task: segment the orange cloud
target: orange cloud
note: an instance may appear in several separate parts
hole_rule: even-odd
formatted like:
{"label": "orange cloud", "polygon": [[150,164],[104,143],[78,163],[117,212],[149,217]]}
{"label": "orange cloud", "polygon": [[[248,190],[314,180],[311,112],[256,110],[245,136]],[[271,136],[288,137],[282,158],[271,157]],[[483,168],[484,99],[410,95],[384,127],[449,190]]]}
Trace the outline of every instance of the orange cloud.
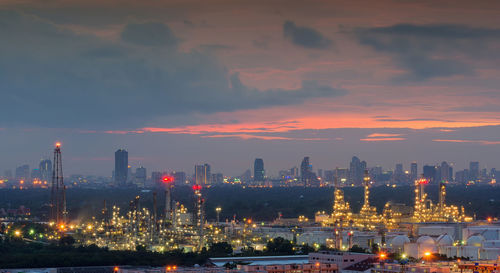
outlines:
{"label": "orange cloud", "polygon": [[384,133],[373,133],[366,136],[368,138],[372,138],[387,137],[397,137],[402,136],[402,134],[398,134]]}
{"label": "orange cloud", "polygon": [[500,141],[496,141],[480,140],[470,140],[452,139],[434,139],[431,141],[440,142],[461,143],[471,143],[485,145],[500,145]]}
{"label": "orange cloud", "polygon": [[402,141],[407,139],[405,138],[389,137],[387,138],[364,138],[359,140],[362,141],[373,142],[380,141]]}

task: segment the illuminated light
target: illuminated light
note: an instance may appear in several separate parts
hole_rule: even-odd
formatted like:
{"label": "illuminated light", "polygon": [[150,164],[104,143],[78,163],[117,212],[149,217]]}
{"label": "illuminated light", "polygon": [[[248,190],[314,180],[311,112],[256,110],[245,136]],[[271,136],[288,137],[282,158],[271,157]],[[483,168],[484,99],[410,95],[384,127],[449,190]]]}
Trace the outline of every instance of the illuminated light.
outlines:
{"label": "illuminated light", "polygon": [[403,253],[401,256],[404,260],[407,256],[407,255]]}
{"label": "illuminated light", "polygon": [[166,183],[170,183],[174,182],[174,177],[170,176],[164,176],[162,179],[163,182]]}
{"label": "illuminated light", "polygon": [[488,217],[487,220],[490,224],[492,222],[492,218],[490,217]]}
{"label": "illuminated light", "polygon": [[60,142],[56,142],[55,146],[57,147],[55,148],[60,148],[61,144]]}
{"label": "illuminated light", "polygon": [[385,253],[380,253],[379,256],[380,259],[385,259],[387,256],[387,254]]}
{"label": "illuminated light", "polygon": [[202,188],[202,186],[200,185],[193,185],[192,189],[193,187],[193,190],[198,191],[196,190],[201,190]]}
{"label": "illuminated light", "polygon": [[171,271],[172,267],[171,269],[171,266],[167,266],[166,270],[169,271]]}
{"label": "illuminated light", "polygon": [[251,224],[252,222],[251,218],[250,220],[249,218],[247,221],[248,224]]}
{"label": "illuminated light", "polygon": [[20,236],[21,234],[22,233],[18,230],[17,230],[13,233],[15,233],[15,236]]}
{"label": "illuminated light", "polygon": [[175,264],[172,268],[174,269],[172,270],[176,270],[177,268],[177,266]]}
{"label": "illuminated light", "polygon": [[29,234],[32,235],[36,232],[35,231],[34,229],[30,229]]}
{"label": "illuminated light", "polygon": [[431,256],[431,253],[427,251],[428,252],[426,252],[423,254],[427,257]]}
{"label": "illuminated light", "polygon": [[113,269],[114,272],[118,272],[119,271],[119,267],[115,266]]}
{"label": "illuminated light", "polygon": [[318,261],[315,265],[317,266],[315,267],[319,267],[320,265],[320,263]]}

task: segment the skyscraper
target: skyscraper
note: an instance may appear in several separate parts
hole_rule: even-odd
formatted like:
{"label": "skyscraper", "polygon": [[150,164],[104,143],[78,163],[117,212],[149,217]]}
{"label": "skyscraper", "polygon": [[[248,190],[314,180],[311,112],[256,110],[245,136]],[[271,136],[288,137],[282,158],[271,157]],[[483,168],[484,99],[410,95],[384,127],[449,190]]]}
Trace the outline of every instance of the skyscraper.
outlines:
{"label": "skyscraper", "polygon": [[146,168],[142,167],[137,168],[135,174],[135,182],[137,186],[141,187],[145,187],[146,185],[147,172]]}
{"label": "skyscraper", "polygon": [[479,176],[479,162],[475,161],[477,162],[470,162],[469,173],[470,178],[469,179],[470,181],[474,181],[478,180]]}
{"label": "skyscraper", "polygon": [[15,171],[15,175],[16,179],[29,179],[30,175],[30,169],[29,165],[23,165],[18,167],[17,167]]}
{"label": "skyscraper", "polygon": [[395,170],[393,174],[393,179],[395,183],[401,183],[405,182],[405,180],[403,168],[403,164],[399,163],[397,164],[396,165]]}
{"label": "skyscraper", "polygon": [[264,180],[265,173],[263,159],[259,158],[256,158],[254,162],[254,182],[263,182]]}
{"label": "skyscraper", "polygon": [[451,181],[451,178],[450,167],[446,161],[444,161],[441,163],[440,170],[440,181],[438,182],[447,182]]}
{"label": "skyscraper", "polygon": [[354,156],[353,157],[350,163],[349,174],[349,184],[352,184],[357,186],[362,185],[363,182],[364,172],[367,166],[366,162],[364,161],[360,161],[358,157]]}
{"label": "skyscraper", "polygon": [[47,159],[40,161],[39,168],[42,182],[43,181],[51,181],[52,177],[52,164],[51,160]]}
{"label": "skyscraper", "polygon": [[436,174],[436,167],[434,166],[428,165],[424,165],[423,168],[423,174],[424,178],[428,179],[432,184],[435,180]]}
{"label": "skyscraper", "polygon": [[126,185],[128,176],[128,153],[126,150],[122,149],[118,149],[115,153],[115,170],[114,174],[115,178],[115,184],[119,186],[123,186]]}
{"label": "skyscraper", "polygon": [[302,185],[307,187],[310,186],[317,186],[319,185],[318,180],[315,174],[312,170],[312,165],[310,164],[309,157],[304,157],[301,163],[300,173]]}
{"label": "skyscraper", "polygon": [[411,181],[410,181],[411,183],[410,184],[414,183],[415,181],[418,177],[418,166],[416,162],[412,162],[411,164],[410,171],[410,177]]}
{"label": "skyscraper", "polygon": [[203,165],[195,165],[195,184],[198,185],[209,185],[211,182],[211,177],[210,166],[209,164],[205,164]]}

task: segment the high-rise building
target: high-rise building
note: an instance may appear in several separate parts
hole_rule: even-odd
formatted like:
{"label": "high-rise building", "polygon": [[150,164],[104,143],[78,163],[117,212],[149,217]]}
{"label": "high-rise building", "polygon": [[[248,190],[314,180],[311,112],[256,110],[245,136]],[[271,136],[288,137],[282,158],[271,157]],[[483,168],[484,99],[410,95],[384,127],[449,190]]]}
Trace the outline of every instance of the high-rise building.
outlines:
{"label": "high-rise building", "polygon": [[151,179],[152,183],[155,187],[159,187],[162,183],[162,179],[163,173],[161,172],[156,171],[151,173]]}
{"label": "high-rise building", "polygon": [[395,170],[393,174],[393,181],[396,183],[401,183],[406,182],[403,168],[403,164],[399,163],[397,164],[396,165]]}
{"label": "high-rise building", "polygon": [[299,177],[299,171],[298,167],[292,167],[290,170],[290,176],[293,177]]}
{"label": "high-rise building", "polygon": [[423,168],[423,174],[424,178],[428,179],[432,184],[435,180],[436,176],[436,167],[434,166],[428,165],[424,165]]}
{"label": "high-rise building", "polygon": [[349,167],[350,172],[349,175],[349,184],[355,185],[357,186],[362,185],[364,176],[364,172],[367,166],[367,165],[365,161],[360,161],[358,157],[354,156],[353,157],[350,163],[350,169]]}
{"label": "high-rise building", "polygon": [[209,164],[205,164],[203,165],[195,165],[195,184],[200,185],[207,185],[211,184],[211,177],[210,166]]}
{"label": "high-rise building", "polygon": [[115,180],[115,184],[119,186],[123,186],[126,185],[128,177],[128,153],[125,149],[120,149],[115,152],[115,169],[114,174]]}
{"label": "high-rise building", "polygon": [[174,179],[174,184],[177,185],[185,185],[186,183],[186,176],[185,172],[179,171],[174,171],[172,175],[173,175]]}
{"label": "high-rise building", "polygon": [[265,172],[263,159],[260,158],[256,158],[254,162],[254,182],[264,182]]}
{"label": "high-rise building", "polygon": [[479,176],[479,162],[475,161],[477,162],[470,162],[469,171],[469,175],[470,175],[469,179],[470,181],[474,181],[478,180]]}
{"label": "high-rise building", "polygon": [[12,170],[10,169],[6,170],[4,172],[4,177],[9,179],[12,178]]}
{"label": "high-rise building", "polygon": [[450,182],[452,176],[450,172],[450,167],[446,161],[443,161],[440,166],[439,171],[440,169],[440,181],[438,182]]}
{"label": "high-rise building", "polygon": [[316,175],[312,170],[313,170],[311,163],[310,165],[309,157],[304,157],[301,163],[300,176],[302,185],[307,187],[312,186],[319,186],[319,182]]}
{"label": "high-rise building", "polygon": [[214,173],[213,175],[212,173],[212,178],[211,180],[212,184],[223,184],[224,182],[223,174],[221,173]]}
{"label": "high-rise building", "polygon": [[51,160],[47,159],[43,160],[41,160],[39,166],[40,174],[41,178],[39,178],[43,181],[51,181],[52,177],[52,164]]}
{"label": "high-rise building", "polygon": [[41,173],[39,169],[32,169],[31,172],[31,179],[41,179]]}
{"label": "high-rise building", "polygon": [[15,171],[15,175],[16,179],[29,179],[30,177],[30,169],[29,165],[23,165],[18,167],[17,167]]}
{"label": "high-rise building", "polygon": [[319,178],[323,178],[323,169],[318,169],[318,171],[317,175]]}
{"label": "high-rise building", "polygon": [[142,167],[137,168],[135,174],[135,184],[140,187],[144,187],[146,186],[147,172],[146,168]]}
{"label": "high-rise building", "polygon": [[411,164],[410,171],[410,184],[414,183],[415,181],[418,177],[418,166],[416,162],[412,162]]}

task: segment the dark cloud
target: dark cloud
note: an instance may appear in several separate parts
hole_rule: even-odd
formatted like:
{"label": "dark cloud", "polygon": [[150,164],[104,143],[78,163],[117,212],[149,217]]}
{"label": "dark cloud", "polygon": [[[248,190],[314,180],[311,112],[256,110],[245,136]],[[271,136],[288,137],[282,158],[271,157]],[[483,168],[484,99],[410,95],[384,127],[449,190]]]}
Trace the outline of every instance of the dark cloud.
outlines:
{"label": "dark cloud", "polygon": [[[154,120],[179,115],[185,116],[196,113],[210,113],[258,108],[299,103],[311,98],[339,96],[346,91],[318,85],[313,82],[305,82],[298,90],[259,90],[250,88],[241,83],[237,74],[229,76],[225,67],[219,63],[213,55],[203,51],[181,52],[166,46],[129,46],[129,43],[104,41],[93,36],[78,35],[36,17],[12,12],[0,11],[0,37],[4,38],[0,44],[0,108],[2,112],[0,119],[1,126],[34,125],[48,127],[79,127],[132,128],[145,125]],[[147,44],[162,44],[157,40],[149,40]]]}
{"label": "dark cloud", "polygon": [[456,75],[468,75],[474,73],[474,60],[481,59],[498,59],[497,48],[500,38],[500,29],[495,29],[472,27],[461,25],[423,25],[399,24],[394,26],[358,29],[355,35],[361,44],[369,46],[377,51],[392,55],[399,66],[407,70],[409,74],[399,79],[414,80],[424,80],[437,77],[444,77]]}
{"label": "dark cloud", "polygon": [[297,26],[294,22],[290,21],[286,21],[283,26],[284,37],[289,40],[295,45],[307,48],[318,49],[324,49],[328,48],[332,45],[332,41],[326,37],[318,31],[314,29],[309,27]]}
{"label": "dark cloud", "polygon": [[169,27],[163,23],[157,22],[147,22],[145,23],[134,23],[126,25],[121,34],[121,38],[125,41],[131,43],[139,45],[150,46],[176,46],[178,41],[177,39]]}

